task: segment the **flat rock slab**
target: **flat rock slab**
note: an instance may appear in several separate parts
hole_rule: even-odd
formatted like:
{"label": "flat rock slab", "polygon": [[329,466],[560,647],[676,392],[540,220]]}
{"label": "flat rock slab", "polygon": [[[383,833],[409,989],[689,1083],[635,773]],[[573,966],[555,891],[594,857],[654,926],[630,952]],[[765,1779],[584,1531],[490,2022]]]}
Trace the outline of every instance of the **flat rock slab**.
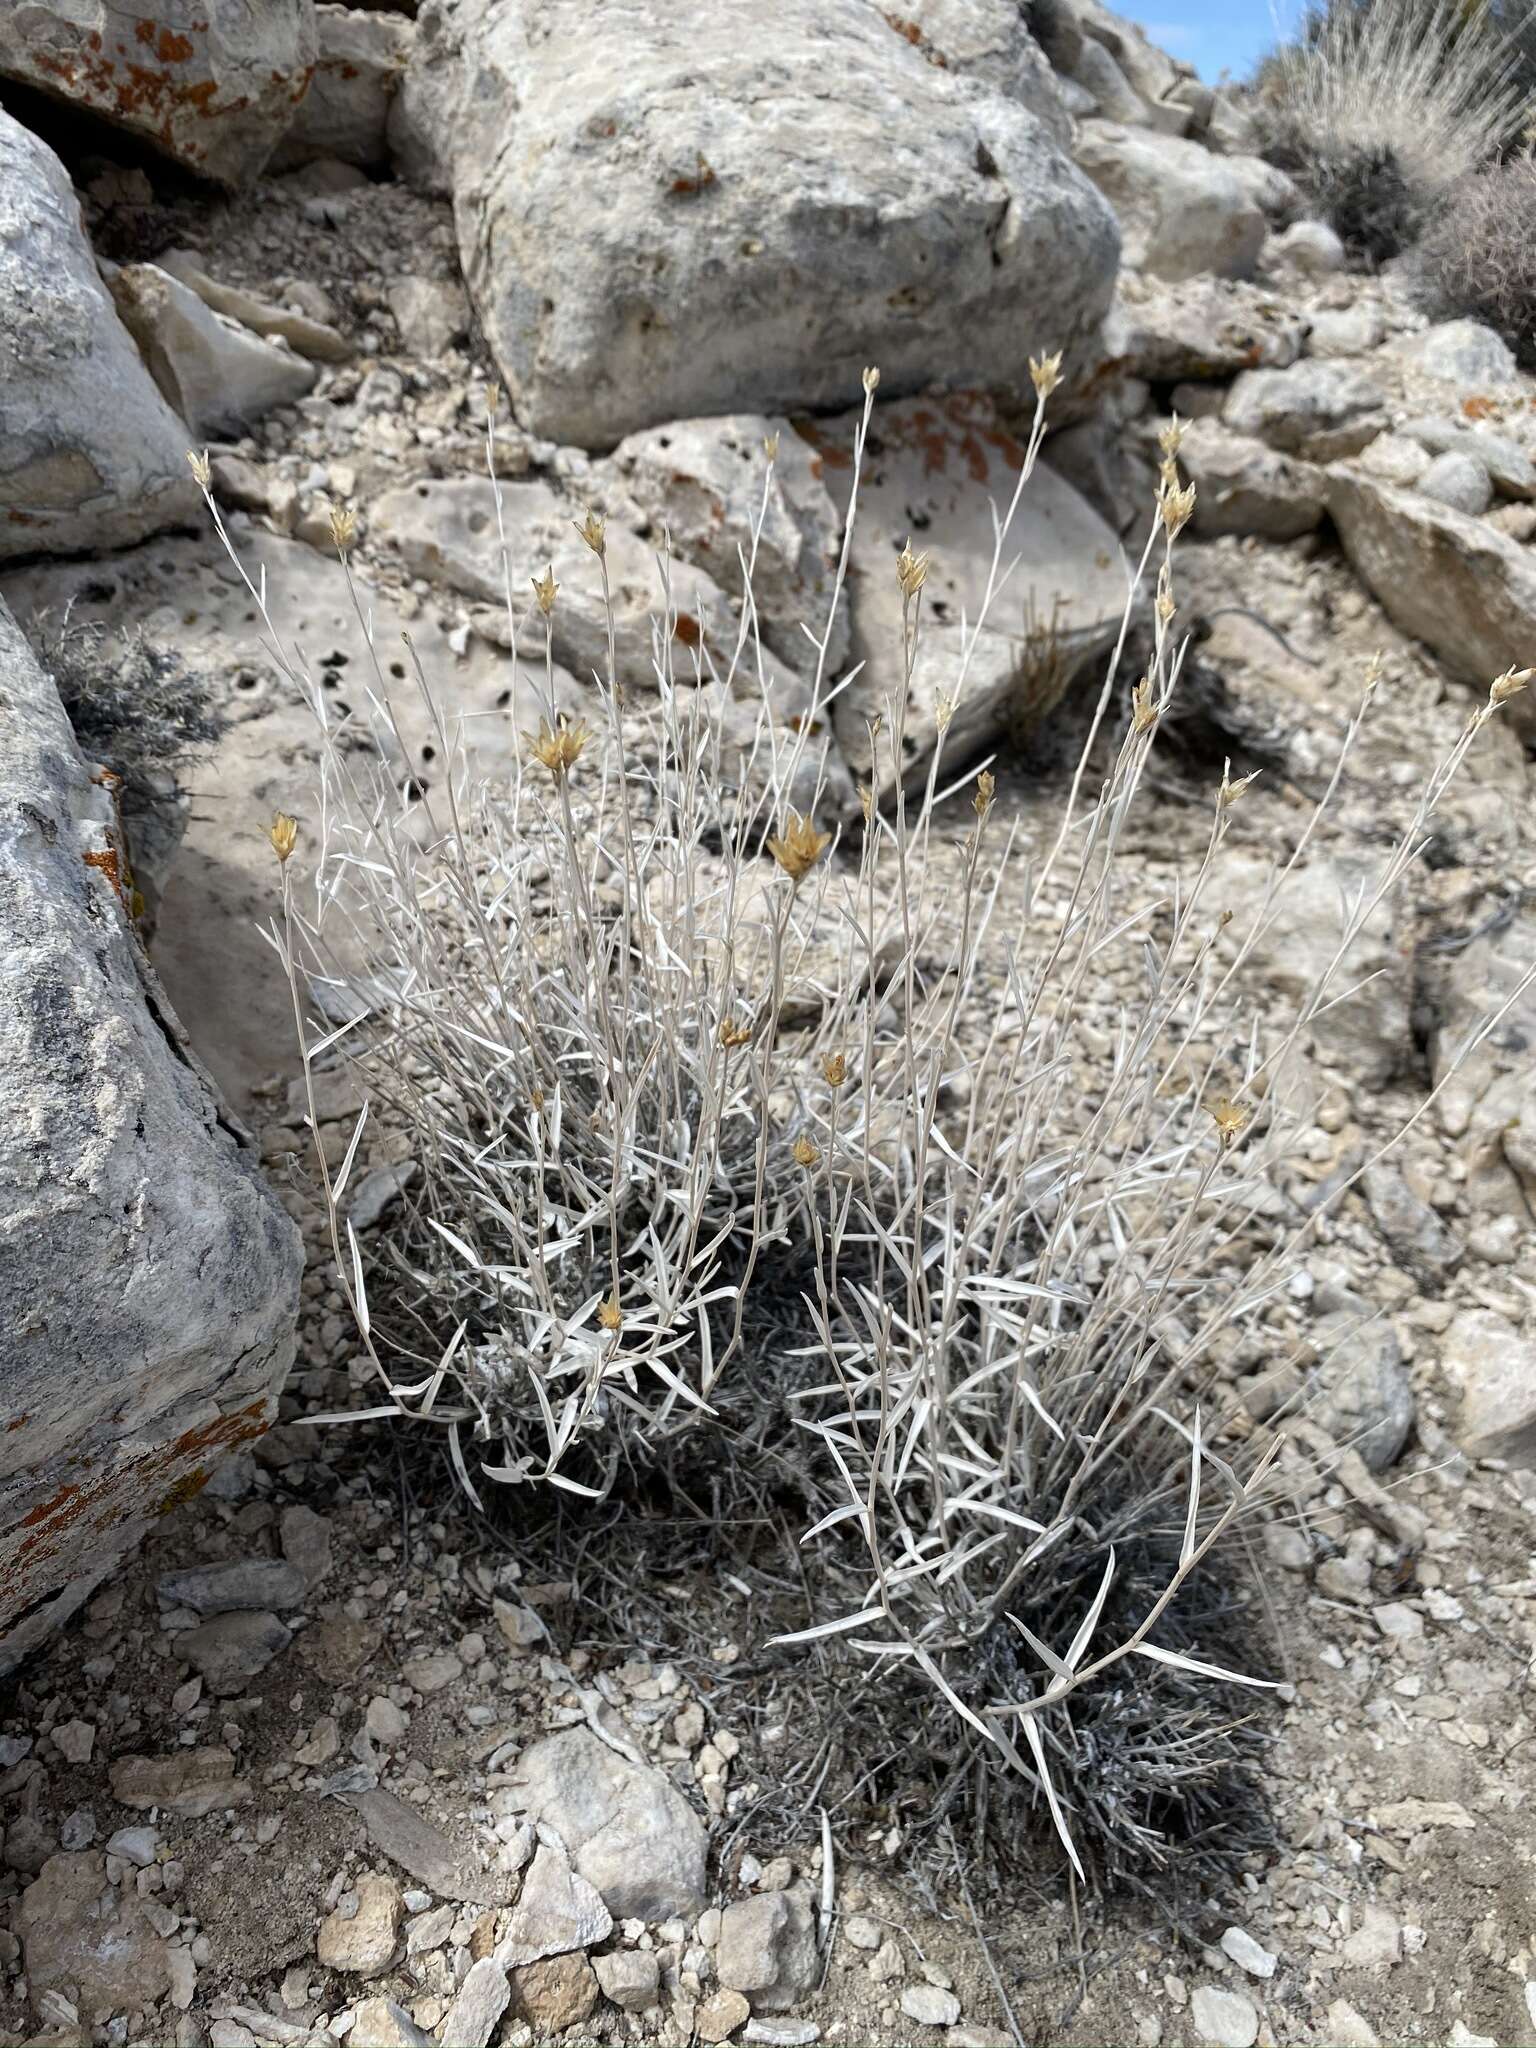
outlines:
{"label": "flat rock slab", "polygon": [[438,1828],[423,1815],[387,1790],[375,1788],[347,1795],[346,1801],[363,1820],[371,1843],[437,1897],[488,1906],[506,1905],[516,1893],[516,1880],[485,1873]]}
{"label": "flat rock slab", "polygon": [[158,0],[153,9],[128,9],[111,0],[37,0],[7,11],[6,34],[0,42],[0,72],[105,122],[201,176],[231,185],[244,183],[261,169],[306,95],[319,51],[313,0]]}

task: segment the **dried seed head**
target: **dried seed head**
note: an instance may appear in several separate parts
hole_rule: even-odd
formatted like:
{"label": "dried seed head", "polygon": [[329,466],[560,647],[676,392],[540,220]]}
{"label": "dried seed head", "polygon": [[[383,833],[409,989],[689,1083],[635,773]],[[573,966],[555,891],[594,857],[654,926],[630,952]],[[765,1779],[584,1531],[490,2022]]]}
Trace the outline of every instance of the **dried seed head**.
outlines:
{"label": "dried seed head", "polygon": [[822,1074],[830,1087],[839,1088],[847,1077],[847,1065],[845,1056],[841,1053],[824,1056],[822,1063]]}
{"label": "dried seed head", "polygon": [[877,366],[869,366],[862,371],[862,383],[864,391],[867,396],[872,396],[879,386],[880,378],[880,372]]}
{"label": "dried seed head", "polygon": [[1195,485],[1191,483],[1179,489],[1166,475],[1158,494],[1158,508],[1167,536],[1172,541],[1192,517],[1196,498]]}
{"label": "dried seed head", "polygon": [[976,790],[973,800],[973,808],[978,818],[985,819],[993,803],[996,785],[994,776],[986,769],[978,774]]}
{"label": "dried seed head", "polygon": [[1029,359],[1030,376],[1038,398],[1043,401],[1057,389],[1062,381],[1061,366],[1063,353],[1059,351],[1033,356]]}
{"label": "dried seed head", "polygon": [[803,1168],[809,1169],[814,1167],[820,1162],[821,1154],[813,1141],[806,1136],[802,1135],[794,1141],[792,1151],[795,1162]]}
{"label": "dried seed head", "polygon": [[811,818],[789,810],[782,835],[768,838],[768,849],[779,865],[797,885],[816,864],[831,841],[831,834],[818,833]]}
{"label": "dried seed head", "polygon": [[752,1026],[748,1023],[729,1018],[723,1020],[719,1028],[719,1042],[724,1049],[736,1049],[750,1043],[753,1035]]}
{"label": "dried seed head", "polygon": [[199,488],[205,492],[210,489],[211,479],[211,464],[206,450],[200,451],[192,450],[187,452],[187,459],[195,481]]}
{"label": "dried seed head", "polygon": [[1169,420],[1159,429],[1157,437],[1158,445],[1165,458],[1170,461],[1177,456],[1183,441],[1187,426],[1179,417],[1176,410]]}
{"label": "dried seed head", "polygon": [[955,696],[942,692],[937,692],[935,703],[935,722],[938,733],[943,734],[952,720],[957,702]]}
{"label": "dried seed head", "polygon": [[554,578],[551,564],[547,568],[544,577],[531,579],[537,602],[541,611],[546,618],[552,614],[559,586]]}
{"label": "dried seed head", "polygon": [[356,514],[351,507],[332,505],[329,509],[329,523],[332,540],[339,552],[344,552],[351,547],[356,535]]}
{"label": "dried seed head", "polygon": [[897,576],[900,589],[904,599],[909,602],[915,598],[923,586],[927,573],[928,555],[914,556],[909,537],[896,561]]}
{"label": "dried seed head", "polygon": [[1224,1096],[1207,1108],[1216,1126],[1220,1145],[1224,1150],[1230,1147],[1247,1123],[1247,1113]]}
{"label": "dried seed head", "polygon": [[1150,679],[1144,675],[1132,688],[1132,730],[1138,734],[1146,732],[1156,723],[1157,711],[1154,704]]}
{"label": "dried seed head", "polygon": [[866,826],[872,823],[874,811],[874,793],[872,787],[866,783],[858,786],[858,793],[861,809]]}
{"label": "dried seed head", "polygon": [[1536,669],[1516,670],[1512,667],[1494,680],[1490,686],[1488,704],[1490,709],[1497,709],[1526,688],[1536,673]]}
{"label": "dried seed head", "polygon": [[536,1086],[530,1090],[529,1100],[534,1111],[542,1111],[546,1098],[543,1090]]}
{"label": "dried seed head", "polygon": [[605,520],[588,508],[583,520],[573,523],[582,539],[592,552],[601,559],[606,553],[605,530]]}
{"label": "dried seed head", "polygon": [[1160,588],[1156,600],[1156,610],[1159,621],[1165,628],[1171,624],[1177,609],[1170,588]]}
{"label": "dried seed head", "polygon": [[621,1310],[616,1289],[600,1304],[597,1313],[597,1320],[603,1330],[614,1333],[620,1330],[622,1321]]}
{"label": "dried seed head", "polygon": [[524,738],[535,758],[547,768],[557,784],[562,782],[580,755],[591,735],[584,721],[572,725],[562,713],[553,728],[547,719],[541,719],[537,734],[523,734]]}
{"label": "dried seed head", "polygon": [[767,461],[771,464],[776,461],[780,443],[780,433],[776,431],[764,437],[762,444]]}
{"label": "dried seed head", "polygon": [[290,815],[279,811],[275,813],[268,833],[269,841],[281,864],[286,864],[295,849],[298,833],[297,820]]}
{"label": "dried seed head", "polygon": [[485,406],[488,419],[494,419],[499,407],[500,397],[500,387],[497,382],[492,381],[487,384],[485,391]]}
{"label": "dried seed head", "polygon": [[1224,768],[1223,777],[1218,799],[1220,808],[1224,811],[1233,807],[1257,778],[1261,771],[1257,770],[1234,781],[1230,777],[1228,769]]}

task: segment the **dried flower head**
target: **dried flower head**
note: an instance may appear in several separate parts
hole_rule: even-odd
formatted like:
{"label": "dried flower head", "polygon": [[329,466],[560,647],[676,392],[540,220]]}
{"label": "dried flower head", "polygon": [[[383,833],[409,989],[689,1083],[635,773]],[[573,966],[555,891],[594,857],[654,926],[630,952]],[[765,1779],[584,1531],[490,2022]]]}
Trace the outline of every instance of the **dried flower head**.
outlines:
{"label": "dried flower head", "polygon": [[1536,669],[1529,668],[1521,670],[1511,668],[1495,679],[1490,686],[1488,701],[1489,709],[1497,709],[1526,688],[1536,673]]}
{"label": "dried flower head", "polygon": [[606,553],[605,520],[589,508],[581,521],[573,522],[579,535],[592,552],[601,559]]}
{"label": "dried flower head", "polygon": [[1224,767],[1223,777],[1218,798],[1220,808],[1224,811],[1233,807],[1257,778],[1261,771],[1256,770],[1245,776],[1234,780],[1230,778],[1228,767]]}
{"label": "dried flower head", "polygon": [[1146,732],[1156,723],[1157,713],[1149,677],[1144,674],[1132,688],[1132,730],[1138,734]]}
{"label": "dried flower head", "polygon": [[763,448],[767,461],[771,464],[775,462],[778,454],[780,443],[780,435],[777,430],[763,438]]}
{"label": "dried flower head", "polygon": [[542,1111],[546,1100],[544,1091],[535,1085],[530,1091],[529,1098],[532,1108],[536,1111]]}
{"label": "dried flower head", "polygon": [[750,1043],[753,1035],[752,1024],[730,1018],[723,1020],[719,1028],[719,1042],[724,1049],[737,1049]]}
{"label": "dried flower head", "polygon": [[1223,1150],[1231,1146],[1247,1123],[1247,1113],[1224,1095],[1207,1108],[1216,1126],[1220,1144]]}
{"label": "dried flower head", "polygon": [[872,823],[874,812],[874,791],[870,784],[859,784],[858,793],[862,814],[866,827]]}
{"label": "dried flower head", "polygon": [[935,702],[935,724],[938,732],[943,735],[951,722],[958,702],[954,695],[941,691],[936,693]]}
{"label": "dried flower head", "polygon": [[822,1154],[812,1140],[805,1135],[801,1135],[793,1142],[792,1153],[795,1162],[803,1168],[809,1169],[815,1167],[819,1162]]}
{"label": "dried flower head", "polygon": [[812,820],[790,809],[782,835],[768,838],[768,849],[780,867],[798,884],[817,863],[831,841],[831,834],[817,832]]}
{"label": "dried flower head", "polygon": [[847,1064],[845,1056],[841,1052],[824,1056],[822,1063],[822,1073],[829,1086],[836,1088],[842,1085],[847,1075]]}
{"label": "dried flower head", "polygon": [[993,803],[996,785],[994,777],[990,771],[983,770],[978,774],[976,790],[973,800],[973,808],[978,818],[985,819]]}
{"label": "dried flower head", "polygon": [[532,578],[532,585],[540,610],[546,618],[552,614],[559,586],[554,577],[551,563],[542,578]]}
{"label": "dried flower head", "polygon": [[1158,507],[1167,536],[1171,540],[1177,536],[1193,514],[1196,498],[1195,486],[1192,482],[1180,488],[1165,478],[1158,495]]}
{"label": "dried flower head", "polygon": [[552,728],[547,719],[541,718],[538,733],[523,735],[533,754],[549,771],[557,784],[561,782],[579,757],[591,735],[584,720],[572,725],[562,713]]}
{"label": "dried flower head", "polygon": [[1043,401],[1057,389],[1062,381],[1062,353],[1060,350],[1031,357],[1029,361],[1030,376],[1038,398]]}
{"label": "dried flower head", "polygon": [[614,1333],[621,1329],[622,1317],[618,1295],[615,1289],[600,1304],[597,1311],[597,1320],[603,1330]]}
{"label": "dried flower head", "polygon": [[206,450],[200,451],[193,450],[187,452],[187,459],[195,481],[199,488],[205,492],[211,488],[211,469],[210,460]]}
{"label": "dried flower head", "polygon": [[351,507],[332,505],[329,509],[329,525],[333,543],[340,552],[344,552],[351,547],[355,539],[357,524],[355,511]]}
{"label": "dried flower head", "polygon": [[274,816],[268,831],[269,840],[280,863],[286,864],[295,849],[298,833],[297,820],[290,815],[279,811]]}
{"label": "dried flower head", "polygon": [[494,419],[499,407],[500,397],[500,387],[497,382],[492,381],[487,384],[485,391],[485,406],[488,419]]}
{"label": "dried flower head", "polygon": [[880,372],[877,366],[869,366],[862,371],[862,385],[866,396],[872,396],[879,386],[880,378]]}
{"label": "dried flower head", "polygon": [[915,598],[925,583],[928,565],[928,555],[914,555],[908,538],[897,560],[897,578],[903,598],[909,602]]}
{"label": "dried flower head", "polygon": [[1170,419],[1159,429],[1157,436],[1158,445],[1165,459],[1172,460],[1180,451],[1188,423],[1181,420],[1175,410]]}

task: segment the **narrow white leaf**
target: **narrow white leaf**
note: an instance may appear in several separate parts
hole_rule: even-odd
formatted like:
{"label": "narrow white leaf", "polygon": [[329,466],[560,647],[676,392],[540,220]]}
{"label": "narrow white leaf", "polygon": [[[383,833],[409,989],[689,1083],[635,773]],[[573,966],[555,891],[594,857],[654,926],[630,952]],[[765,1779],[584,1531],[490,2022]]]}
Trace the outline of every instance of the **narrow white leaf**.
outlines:
{"label": "narrow white leaf", "polygon": [[1042,1739],[1035,1717],[1025,1718],[1023,1724],[1025,1735],[1030,1747],[1039,1781],[1044,1792],[1056,1830],[1080,1881],[1085,1882],[1085,1874],[1067,1825],[1065,1813],[1058,1798],[1046,1761]]}
{"label": "narrow white leaf", "polygon": [[1075,1671],[1099,1621],[1115,1571],[1115,1551],[1111,1545],[1102,1581],[1095,1597],[1067,1652],[1065,1661],[1069,1672]]}
{"label": "narrow white leaf", "polygon": [[1234,1682],[1255,1688],[1274,1689],[1279,1681],[1267,1681],[1211,1664],[1156,1646],[1144,1643],[1135,1646],[1135,1654],[1196,1675]]}

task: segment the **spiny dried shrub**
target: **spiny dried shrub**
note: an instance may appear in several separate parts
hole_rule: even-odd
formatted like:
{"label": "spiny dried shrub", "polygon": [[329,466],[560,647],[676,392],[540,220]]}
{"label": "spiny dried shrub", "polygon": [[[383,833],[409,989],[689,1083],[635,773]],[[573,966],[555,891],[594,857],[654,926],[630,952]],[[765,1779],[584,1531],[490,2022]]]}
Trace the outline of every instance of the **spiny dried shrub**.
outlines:
{"label": "spiny dried shrub", "polygon": [[1441,317],[1473,316],[1499,331],[1526,367],[1536,366],[1536,161],[1526,150],[1504,163],[1486,168],[1457,187],[1420,242],[1416,256],[1420,292],[1430,309]]}
{"label": "spiny dried shrub", "polygon": [[[926,557],[901,553],[902,641],[870,747],[891,763],[833,837],[830,763],[762,697],[734,748],[706,665],[688,681],[673,674],[669,561],[661,557],[654,676],[593,679],[602,717],[590,732],[547,715],[510,776],[473,777],[439,712],[438,752],[459,765],[436,802],[403,803],[394,780],[324,720],[314,886],[294,883],[295,827],[278,821],[284,916],[270,934],[290,981],[306,1074],[337,1055],[409,1140],[420,1172],[382,1267],[369,1273],[342,1206],[364,1123],[338,1171],[318,1160],[338,1273],[384,1397],[380,1412],[448,1431],[464,1488],[527,1479],[597,1494],[696,1448],[724,1463],[757,1401],[753,1441],[800,1476],[810,1623],[780,1640],[835,1653],[835,1672],[876,1674],[882,1743],[930,1774],[933,1821],[1003,1857],[1047,1813],[1075,1872],[1170,1897],[1219,1884],[1264,1837],[1256,1632],[1244,1629],[1229,1537],[1261,1501],[1282,1439],[1248,1420],[1218,1373],[1219,1340],[1282,1288],[1326,1207],[1288,1212],[1276,1178],[1311,1115],[1301,1049],[1346,994],[1351,948],[1425,843],[1438,801],[1485,722],[1526,676],[1502,677],[1424,790],[1408,830],[1340,909],[1332,956],[1289,1015],[1249,1009],[1241,973],[1316,838],[1327,795],[1239,932],[1209,895],[1247,780],[1222,773],[1195,871],[1150,887],[1131,832],[1182,672],[1173,544],[1194,510],[1174,427],[1120,642],[1143,584],[1153,584],[1150,664],[1128,693],[1110,661],[1058,835],[1032,851],[1004,821],[990,764],[947,786],[944,749],[988,610],[966,625],[923,786],[903,777],[910,688],[925,628]],[[989,594],[1009,580],[1008,530],[1037,455],[1056,365],[1036,364],[1037,413],[1013,503],[995,510]],[[544,639],[559,593],[547,571],[513,637]],[[1378,686],[1373,672],[1344,743],[1335,786]],[[378,744],[391,740],[390,686],[375,676]],[[1087,787],[1101,735],[1114,743],[1102,783]],[[854,455],[856,485],[875,388],[870,377]],[[841,686],[816,677],[813,711]]]}
{"label": "spiny dried shrub", "polygon": [[1411,245],[1451,188],[1491,157],[1518,128],[1524,102],[1517,52],[1505,28],[1492,19],[1482,25],[1459,0],[1328,0],[1305,18],[1300,34],[1265,61],[1256,82],[1253,111],[1263,153],[1297,180],[1311,203],[1356,254],[1371,262],[1383,261]]}
{"label": "spiny dried shrub", "polygon": [[56,621],[46,617],[39,621],[39,657],[49,671],[83,753],[115,769],[130,785],[147,784],[188,767],[216,745],[224,729],[207,678],[187,668],[180,656],[137,633],[112,633],[104,625],[73,620],[66,613]]}

